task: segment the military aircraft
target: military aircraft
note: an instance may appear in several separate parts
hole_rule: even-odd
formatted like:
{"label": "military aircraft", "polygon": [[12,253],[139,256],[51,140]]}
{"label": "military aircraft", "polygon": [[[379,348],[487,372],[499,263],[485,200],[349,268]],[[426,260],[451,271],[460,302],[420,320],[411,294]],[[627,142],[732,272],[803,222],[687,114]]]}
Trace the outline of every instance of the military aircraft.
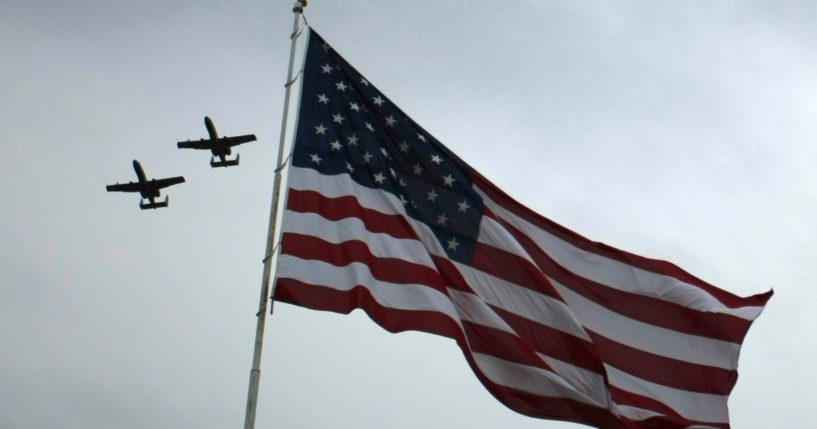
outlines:
{"label": "military aircraft", "polygon": [[[142,210],[147,209],[155,209],[168,206],[169,197],[166,196],[165,201],[155,201],[156,198],[160,197],[160,189],[185,182],[185,180],[183,176],[160,179],[155,179],[147,180],[143,169],[139,161],[133,159],[133,167],[139,181],[110,185],[106,185],[106,189],[109,193],[113,191],[120,192],[140,192],[142,199],[139,206]],[[144,199],[150,201],[145,204]]]}
{"label": "military aircraft", "polygon": [[[212,168],[221,167],[238,166],[240,157],[237,153],[236,158],[228,161],[227,156],[233,153],[231,147],[257,140],[254,134],[230,137],[226,136],[220,138],[211,119],[205,115],[204,121],[209,135],[209,139],[200,139],[196,141],[189,140],[177,143],[178,148],[185,148],[205,150],[211,150],[212,155],[210,163]],[[217,156],[220,161],[215,161]]]}

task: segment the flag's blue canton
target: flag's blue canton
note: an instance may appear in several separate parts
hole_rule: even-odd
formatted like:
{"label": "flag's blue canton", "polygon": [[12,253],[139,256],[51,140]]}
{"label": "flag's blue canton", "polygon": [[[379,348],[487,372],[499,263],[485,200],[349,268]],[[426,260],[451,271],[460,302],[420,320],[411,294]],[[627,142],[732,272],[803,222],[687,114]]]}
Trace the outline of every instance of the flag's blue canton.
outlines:
{"label": "flag's blue canton", "polygon": [[325,175],[349,174],[354,181],[363,186],[391,193],[402,202],[409,216],[428,225],[450,258],[466,264],[471,259],[485,204],[474,191],[469,176],[470,168],[395,106],[338,54],[313,30],[310,35],[304,68],[299,121],[292,162],[294,166],[314,169]]}

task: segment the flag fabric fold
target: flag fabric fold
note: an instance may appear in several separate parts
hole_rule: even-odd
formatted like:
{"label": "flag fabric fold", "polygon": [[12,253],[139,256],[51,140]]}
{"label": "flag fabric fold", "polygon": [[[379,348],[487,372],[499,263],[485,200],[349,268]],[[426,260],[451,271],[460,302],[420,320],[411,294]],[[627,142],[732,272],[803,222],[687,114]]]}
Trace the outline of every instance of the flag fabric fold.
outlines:
{"label": "flag fabric fold", "polygon": [[273,299],[312,309],[345,313],[359,308],[389,332],[416,330],[454,338],[479,381],[504,405],[524,415],[577,422],[605,429],[680,428],[729,428],[727,398],[736,381],[739,348],[753,320],[759,315],[772,292],[744,298],[714,287],[669,263],[637,256],[587,239],[539,215],[512,199],[455,155],[398,108],[336,52],[312,29],[306,51],[297,132],[291,157]]}

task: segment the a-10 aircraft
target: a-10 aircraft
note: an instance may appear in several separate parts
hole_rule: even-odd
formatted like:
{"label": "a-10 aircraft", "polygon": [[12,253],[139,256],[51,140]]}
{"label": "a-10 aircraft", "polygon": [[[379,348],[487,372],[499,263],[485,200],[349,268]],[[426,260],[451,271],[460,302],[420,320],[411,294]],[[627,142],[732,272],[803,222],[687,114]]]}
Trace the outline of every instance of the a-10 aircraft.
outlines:
{"label": "a-10 aircraft", "polygon": [[[107,185],[105,189],[109,192],[140,192],[142,200],[139,206],[142,209],[156,209],[168,206],[169,197],[166,196],[164,201],[156,201],[160,196],[160,189],[185,182],[185,178],[181,176],[161,179],[155,179],[147,180],[143,169],[141,165],[137,160],[133,160],[133,167],[138,178],[138,182],[119,183],[112,185]],[[144,203],[145,199],[150,202]]]}
{"label": "a-10 aircraft", "polygon": [[[209,139],[189,140],[177,143],[178,148],[185,148],[205,150],[211,150],[212,155],[210,163],[212,168],[234,166],[238,165],[240,156],[236,153],[236,158],[228,161],[227,156],[232,153],[232,147],[256,140],[255,134],[227,137],[229,136],[219,137],[215,127],[212,121],[209,117],[205,116],[204,121],[209,135]],[[218,162],[215,157],[219,158]]]}

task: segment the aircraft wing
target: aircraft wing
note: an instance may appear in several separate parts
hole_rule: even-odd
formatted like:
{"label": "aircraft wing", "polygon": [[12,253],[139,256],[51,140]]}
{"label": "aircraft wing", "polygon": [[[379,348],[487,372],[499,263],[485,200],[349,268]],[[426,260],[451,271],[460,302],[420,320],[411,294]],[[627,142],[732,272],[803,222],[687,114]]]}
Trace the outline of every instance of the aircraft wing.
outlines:
{"label": "aircraft wing", "polygon": [[111,185],[107,185],[105,189],[109,192],[140,192],[142,189],[139,182],[131,182],[127,183],[118,184]]}
{"label": "aircraft wing", "polygon": [[231,147],[239,145],[245,143],[249,142],[256,141],[256,137],[253,133],[249,135],[245,135],[229,137],[224,137],[219,139],[222,143],[227,145]]}
{"label": "aircraft wing", "polygon": [[185,181],[184,177],[180,176],[175,177],[160,179],[154,179],[150,181],[151,186],[155,189],[159,189],[171,186],[177,184],[184,183]]}
{"label": "aircraft wing", "polygon": [[210,139],[199,139],[201,140],[193,141],[190,140],[181,142],[177,142],[177,148],[183,148],[197,149],[208,150],[214,148],[214,141]]}

